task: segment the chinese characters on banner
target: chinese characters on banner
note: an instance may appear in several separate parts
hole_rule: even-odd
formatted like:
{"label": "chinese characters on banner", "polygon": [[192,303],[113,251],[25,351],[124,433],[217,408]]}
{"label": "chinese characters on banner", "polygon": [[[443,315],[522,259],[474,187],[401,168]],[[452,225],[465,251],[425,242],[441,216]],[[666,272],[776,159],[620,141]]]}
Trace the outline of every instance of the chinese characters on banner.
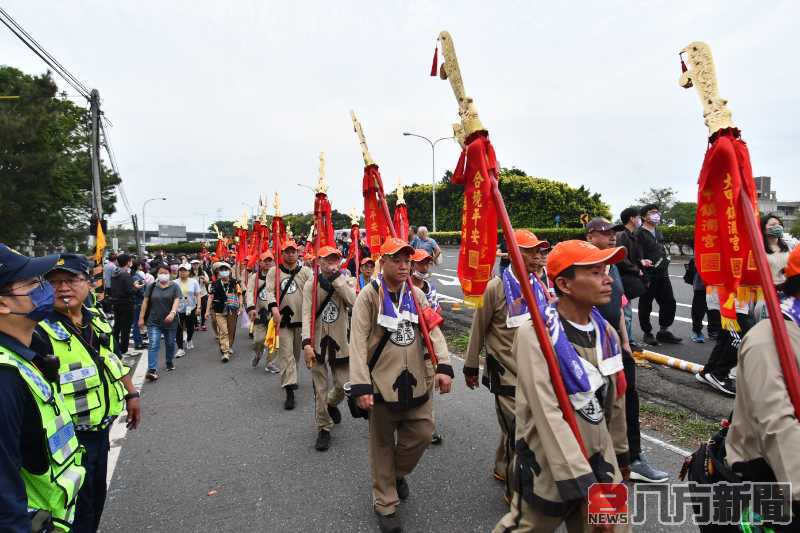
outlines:
{"label": "chinese characters on banner", "polygon": [[497,233],[497,214],[491,191],[491,181],[497,173],[497,164],[494,151],[487,135],[483,133],[473,138],[462,152],[452,179],[453,184],[464,184],[464,201],[462,215],[462,225],[461,244],[457,272],[465,297],[465,301],[473,305],[480,305],[482,296],[487,284],[491,277],[496,257]]}
{"label": "chinese characters on banner", "polygon": [[[738,330],[736,319],[736,300],[744,304],[757,298],[759,280],[752,249],[762,244],[749,242],[745,230],[739,195],[746,194],[754,207],[758,206],[747,145],[738,137],[738,131],[724,129],[713,139],[705,157],[699,180],[698,201],[695,229],[695,260],[697,269],[706,286],[716,287],[719,294],[723,327]],[[753,214],[758,220],[758,212]]]}

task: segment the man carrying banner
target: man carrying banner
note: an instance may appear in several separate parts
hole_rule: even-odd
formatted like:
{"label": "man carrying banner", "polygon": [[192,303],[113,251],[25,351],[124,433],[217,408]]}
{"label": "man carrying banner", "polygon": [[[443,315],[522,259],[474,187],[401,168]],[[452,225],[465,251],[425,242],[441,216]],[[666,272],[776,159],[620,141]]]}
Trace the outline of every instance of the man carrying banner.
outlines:
{"label": "man carrying banner", "polygon": [[[339,250],[331,246],[324,246],[319,249],[318,258],[319,272],[316,304],[312,306],[313,280],[306,283],[303,289],[303,317],[302,334],[305,363],[312,373],[316,410],[315,414],[316,424],[319,431],[315,446],[317,451],[326,451],[330,445],[330,433],[334,425],[341,423],[341,414],[337,406],[344,398],[343,385],[348,381],[349,365],[348,335],[349,325],[349,312],[356,299],[355,289],[348,283],[348,278],[339,267],[342,255]],[[315,314],[313,337],[311,333],[311,312]]]}
{"label": "man carrying banner", "polygon": [[[267,331],[267,325],[271,316],[268,312],[267,296],[268,292],[267,279],[267,274],[274,265],[274,258],[272,252],[268,250],[260,255],[258,269],[250,274],[247,283],[245,298],[248,315],[253,327],[253,337],[252,346],[254,355],[251,363],[253,367],[257,367],[264,350]],[[276,374],[280,371],[273,361],[274,356],[268,352],[265,371]]]}
{"label": "man carrying banner", "polygon": [[624,247],[601,250],[585,241],[563,241],[554,247],[547,258],[547,271],[559,300],[541,307],[546,323],[588,457],[584,456],[560,410],[540,345],[530,319],[519,327],[512,349],[512,356],[517,364],[516,425],[514,493],[509,511],[494,528],[495,533],[518,531],[554,531],[564,522],[570,532],[587,529],[587,497],[590,485],[597,482],[620,483],[628,464],[628,448],[626,431],[623,365],[619,339],[614,329],[594,307],[610,301],[612,280],[607,271],[608,265],[619,262],[625,255]]}
{"label": "man carrying banner", "polygon": [[[297,362],[302,351],[301,338],[303,296],[301,289],[313,275],[311,268],[298,264],[298,245],[292,240],[288,240],[282,246],[282,263],[268,271],[266,281],[267,292],[266,296],[267,308],[272,314],[272,318],[279,327],[278,365],[281,373],[281,385],[286,395],[284,407],[287,411],[295,408],[294,390],[297,389]],[[279,276],[280,293],[275,295],[276,275]]]}
{"label": "man carrying banner", "polygon": [[[382,274],[359,293],[353,311],[350,344],[350,365],[351,393],[360,408],[369,411],[369,449],[374,507],[382,531],[402,531],[397,509],[399,501],[409,497],[409,487],[405,478],[415,467],[431,440],[433,429],[431,393],[435,381],[441,394],[449,393],[453,374],[445,338],[434,320],[423,292],[407,284],[413,250],[404,240],[389,236],[381,247]],[[427,320],[431,340],[438,358],[438,365],[434,368],[426,352],[421,333],[420,320]]]}
{"label": "man carrying banner", "polygon": [[[517,365],[511,350],[517,328],[530,317],[523,302],[518,282],[511,269],[505,269],[501,277],[492,278],[483,295],[482,305],[475,309],[464,366],[465,382],[470,389],[478,388],[479,364],[479,354],[482,348],[486,349],[485,369],[482,382],[495,397],[495,408],[501,433],[500,441],[495,456],[494,477],[506,484],[506,496],[509,501],[512,494],[511,486],[515,431],[515,399],[517,380]],[[530,276],[529,280],[534,291],[540,295],[548,293],[534,272],[543,269],[546,259],[546,252],[550,247],[549,242],[540,240],[529,230],[515,230],[515,236]]]}

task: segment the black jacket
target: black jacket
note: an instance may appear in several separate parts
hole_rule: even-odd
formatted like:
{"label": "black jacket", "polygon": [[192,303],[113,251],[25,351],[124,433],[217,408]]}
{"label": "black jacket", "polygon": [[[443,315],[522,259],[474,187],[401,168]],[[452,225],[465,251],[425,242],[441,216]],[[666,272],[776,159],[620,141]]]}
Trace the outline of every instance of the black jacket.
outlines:
{"label": "black jacket", "polygon": [[654,234],[642,226],[634,232],[635,239],[638,246],[639,255],[640,259],[648,259],[653,262],[653,266],[644,268],[645,274],[652,278],[668,276],[669,256],[668,256],[662,233],[656,228]]}
{"label": "black jacket", "polygon": [[632,300],[640,296],[646,292],[640,260],[641,258],[639,246],[635,233],[630,232],[626,227],[623,230],[617,233],[617,246],[625,246],[627,254],[624,260],[617,264],[617,266],[623,285],[625,294],[628,299]]}
{"label": "black jacket", "polygon": [[112,282],[110,292],[111,300],[113,305],[122,306],[133,306],[135,302],[135,298],[138,290],[134,286],[134,280],[128,271],[123,269],[118,268],[112,275]]}

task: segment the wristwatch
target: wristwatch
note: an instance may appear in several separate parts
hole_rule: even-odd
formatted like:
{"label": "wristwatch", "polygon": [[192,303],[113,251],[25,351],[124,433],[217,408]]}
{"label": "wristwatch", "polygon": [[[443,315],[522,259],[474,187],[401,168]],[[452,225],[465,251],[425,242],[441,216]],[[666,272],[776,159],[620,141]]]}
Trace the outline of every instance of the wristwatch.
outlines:
{"label": "wristwatch", "polygon": [[140,392],[136,391],[127,394],[122,398],[126,401],[133,399],[140,398]]}

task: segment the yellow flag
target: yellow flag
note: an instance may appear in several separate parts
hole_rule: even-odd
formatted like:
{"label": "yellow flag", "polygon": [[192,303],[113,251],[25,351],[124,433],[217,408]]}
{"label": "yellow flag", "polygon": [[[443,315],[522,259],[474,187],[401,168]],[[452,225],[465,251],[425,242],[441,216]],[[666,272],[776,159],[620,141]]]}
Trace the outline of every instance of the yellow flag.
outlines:
{"label": "yellow flag", "polygon": [[106,241],[102,226],[100,221],[97,222],[96,241],[96,252],[94,256],[95,264],[101,264],[104,253],[106,246]]}

